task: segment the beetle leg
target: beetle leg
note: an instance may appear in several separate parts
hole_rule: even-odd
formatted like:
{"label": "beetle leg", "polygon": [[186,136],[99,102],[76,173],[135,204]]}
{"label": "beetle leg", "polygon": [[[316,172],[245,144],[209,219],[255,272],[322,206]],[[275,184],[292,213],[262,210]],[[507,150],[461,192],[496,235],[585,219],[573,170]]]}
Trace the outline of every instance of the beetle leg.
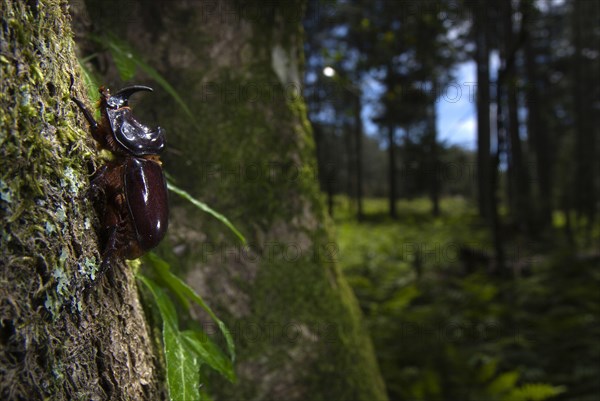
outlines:
{"label": "beetle leg", "polygon": [[92,131],[96,131],[98,128],[98,124],[94,119],[92,114],[80,100],[74,97],[71,97],[72,101],[74,101],[80,109],[83,112],[84,116],[90,125]]}
{"label": "beetle leg", "polygon": [[103,189],[105,185],[105,175],[107,171],[109,166],[108,165],[104,165],[96,170],[92,175],[90,179],[90,189],[97,192],[98,191],[104,191]]}
{"label": "beetle leg", "polygon": [[107,198],[105,180],[105,174],[109,166],[104,165],[97,170],[92,176],[90,180],[90,185],[87,191],[87,197],[91,200],[92,204],[99,216],[104,216],[106,211],[107,205]]}
{"label": "beetle leg", "polygon": [[[119,218],[116,211],[122,210],[121,200],[122,196],[121,189],[122,184],[121,169],[118,165],[113,164],[109,162],[96,170],[93,174],[90,180],[89,195],[99,216],[101,216],[101,220],[108,221],[105,225],[105,230],[109,230],[113,225],[117,224]],[[108,218],[107,215],[108,209],[114,210],[111,214],[112,217]]]}
{"label": "beetle leg", "polygon": [[118,227],[116,226],[111,228],[106,241],[102,256],[102,261],[100,265],[96,279],[98,283],[108,270],[109,271],[113,264],[116,258],[117,254]]}

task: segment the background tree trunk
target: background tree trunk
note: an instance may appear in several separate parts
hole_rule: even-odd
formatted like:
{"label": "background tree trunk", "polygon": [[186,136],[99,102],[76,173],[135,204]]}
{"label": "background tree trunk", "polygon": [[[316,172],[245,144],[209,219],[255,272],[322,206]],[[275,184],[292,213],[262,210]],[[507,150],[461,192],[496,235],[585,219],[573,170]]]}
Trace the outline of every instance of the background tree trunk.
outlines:
{"label": "background tree trunk", "polygon": [[389,205],[389,211],[390,217],[395,218],[397,217],[396,205],[397,197],[397,177],[396,156],[395,131],[395,127],[390,123],[387,128],[388,139],[389,145],[388,149],[389,171],[388,175],[389,187],[388,201]]}
{"label": "background tree trunk", "polygon": [[[505,84],[506,84],[507,110],[508,124],[504,125],[508,131],[507,138],[509,145],[507,150],[509,165],[509,185],[507,185],[510,194],[509,198],[512,221],[523,231],[531,229],[530,194],[528,173],[525,167],[524,156],[520,135],[520,128],[518,112],[518,97],[517,82],[518,78],[517,61],[513,61],[514,65],[510,67],[506,73]],[[511,57],[511,52],[515,54],[520,45],[514,31],[513,20],[514,11],[511,2],[505,2],[502,9],[504,46],[502,54],[504,58]],[[518,57],[513,54],[512,57]]]}
{"label": "background tree trunk", "polygon": [[[318,190],[314,144],[301,93],[303,1],[267,2],[220,1],[203,3],[182,1],[87,2],[93,32],[113,32],[137,50],[146,62],[161,73],[190,107],[196,122],[191,121],[173,99],[155,85],[155,95],[144,99],[144,109],[166,129],[169,144],[164,165],[176,183],[227,216],[246,236],[250,246],[242,247],[224,226],[187,205],[172,202],[172,221],[160,252],[210,304],[231,330],[237,346],[236,385],[211,376],[206,389],[218,400],[386,400],[385,390],[368,336],[361,325],[361,314],[353,294],[337,266],[337,246],[331,233],[327,211]],[[114,69],[105,76],[118,77]],[[137,75],[136,82],[150,83]]]}
{"label": "background tree trunk", "polygon": [[594,122],[598,112],[593,105],[597,104],[598,94],[589,90],[589,82],[597,81],[597,68],[593,62],[594,58],[586,56],[588,49],[598,49],[598,41],[594,39],[592,31],[594,17],[597,13],[598,4],[588,4],[584,1],[579,0],[573,2],[573,39],[574,51],[572,71],[573,87],[574,124],[576,133],[574,157],[576,161],[575,170],[575,206],[578,216],[586,229],[587,246],[591,245],[591,231],[596,218],[597,206],[597,181],[595,177],[598,165],[595,154],[597,146],[597,137]]}
{"label": "background tree trunk", "polygon": [[543,94],[539,91],[540,83],[544,80],[540,77],[536,63],[537,52],[535,46],[536,39],[534,30],[531,25],[539,16],[532,0],[526,0],[521,3],[522,12],[529,15],[529,22],[522,28],[527,30],[528,39],[525,43],[524,49],[525,65],[525,72],[527,81],[526,90],[526,99],[528,111],[527,124],[528,142],[534,156],[535,161],[534,168],[535,172],[534,176],[537,190],[535,199],[537,204],[535,222],[537,231],[542,231],[551,226],[552,220],[553,165],[552,160],[553,137],[549,133],[546,121],[543,117]]}
{"label": "background tree trunk", "polygon": [[361,103],[361,92],[357,93],[352,93],[354,100],[354,139],[356,163],[356,189],[357,211],[357,218],[360,222],[364,218],[363,209],[363,154],[363,144],[363,131],[361,113],[362,108]]}
{"label": "background tree trunk", "polygon": [[[147,399],[163,399],[153,347],[138,298],[133,272],[125,265],[120,266],[99,282],[94,281],[100,259],[94,227],[98,221],[87,197],[88,167],[93,161],[86,125],[70,99],[71,73],[75,78],[74,93],[83,98],[66,2],[55,1],[23,1],[3,0],[0,4],[1,23],[0,34],[0,199],[2,227],[0,246],[0,398],[4,400]],[[92,285],[88,292],[83,289],[86,284]]]}
{"label": "background tree trunk", "polygon": [[[436,122],[437,118],[435,104],[430,106],[429,105],[427,118],[428,130],[428,138],[430,154],[429,157],[429,169],[431,176],[429,177],[430,181],[429,195],[432,205],[432,215],[436,217],[440,215],[440,168],[441,164],[439,158],[438,151],[437,129]],[[437,85],[435,82],[433,88],[434,93],[437,93]]]}
{"label": "background tree trunk", "polygon": [[491,184],[492,179],[490,147],[490,98],[489,55],[488,20],[487,15],[488,9],[488,5],[485,1],[479,0],[474,5],[474,15],[476,51],[477,77],[477,160],[478,182],[478,204],[480,215],[489,222],[491,218],[492,189]]}

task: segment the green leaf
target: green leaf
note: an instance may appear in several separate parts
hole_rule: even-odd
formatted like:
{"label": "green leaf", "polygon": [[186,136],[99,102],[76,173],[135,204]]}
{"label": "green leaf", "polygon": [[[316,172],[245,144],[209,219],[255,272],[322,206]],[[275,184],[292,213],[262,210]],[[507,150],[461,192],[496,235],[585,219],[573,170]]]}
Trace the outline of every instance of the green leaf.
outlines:
{"label": "green leaf", "polygon": [[478,373],[479,379],[481,382],[485,382],[492,378],[496,371],[498,360],[494,358],[493,358],[483,363],[485,364],[481,367]]}
{"label": "green leaf", "polygon": [[78,62],[81,70],[83,74],[84,82],[86,89],[89,98],[95,100],[98,96],[98,90],[99,84],[97,79],[91,70],[86,66],[85,61],[78,58]]}
{"label": "green leaf", "polygon": [[206,363],[215,370],[223,374],[230,382],[235,382],[236,378],[231,361],[222,353],[220,349],[206,334],[195,331],[184,331],[181,333],[183,339],[187,344],[188,348],[196,352],[202,361]]}
{"label": "green leaf", "polygon": [[191,355],[190,350],[180,332],[172,329],[171,325],[164,325],[163,330],[163,336],[167,366],[167,377],[170,400],[200,400],[200,375],[198,358]]}
{"label": "green leaf", "polygon": [[132,53],[126,50],[121,49],[117,50],[109,46],[114,61],[120,76],[123,81],[127,81],[131,79],[135,75],[137,68],[137,64],[134,58]]}
{"label": "green leaf", "polygon": [[492,394],[502,394],[513,390],[517,381],[519,377],[519,371],[510,371],[500,375],[493,380],[488,386],[487,390]]}
{"label": "green leaf", "polygon": [[388,311],[398,312],[402,310],[406,307],[416,298],[421,294],[420,290],[414,285],[410,285],[400,289],[397,291],[391,300],[385,302],[384,306]]}
{"label": "green leaf", "polygon": [[179,278],[170,272],[170,265],[153,253],[151,252],[144,256],[144,260],[150,263],[165,285],[181,300],[184,307],[189,308],[189,300],[194,302],[204,309],[217,324],[226,341],[229,354],[232,362],[235,361],[235,347],[232,336],[226,326],[214,313],[210,308],[198,294]]}
{"label": "green leaf", "polygon": [[200,379],[198,358],[190,350],[187,342],[178,330],[177,316],[175,308],[169,298],[159,286],[148,278],[139,275],[138,277],[150,291],[158,307],[163,323],[163,337],[164,351],[167,368],[167,380],[169,392],[169,396],[171,400],[200,400]]}
{"label": "green leaf", "polygon": [[566,391],[565,386],[553,386],[548,384],[538,383],[528,383],[510,392],[504,399],[507,401],[542,401],[560,394]]}
{"label": "green leaf", "polygon": [[237,229],[226,217],[219,213],[214,210],[204,203],[192,197],[190,194],[174,185],[170,182],[167,182],[167,188],[178,195],[187,200],[200,209],[216,218],[224,224],[241,240],[243,244],[247,244],[245,238]]}
{"label": "green leaf", "polygon": [[437,399],[441,394],[440,380],[437,371],[430,369],[424,370],[424,376],[423,378],[428,396],[432,396],[432,398]]}

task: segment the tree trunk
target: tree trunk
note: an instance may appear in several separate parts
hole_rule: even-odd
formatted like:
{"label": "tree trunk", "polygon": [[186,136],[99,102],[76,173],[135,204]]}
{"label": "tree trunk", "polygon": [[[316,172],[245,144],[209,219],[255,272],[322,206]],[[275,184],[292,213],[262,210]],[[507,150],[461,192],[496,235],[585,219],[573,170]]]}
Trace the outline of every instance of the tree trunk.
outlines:
{"label": "tree trunk", "polygon": [[496,268],[500,275],[504,273],[504,241],[502,231],[502,223],[499,209],[500,205],[499,192],[499,166],[502,154],[506,149],[506,140],[505,115],[503,112],[504,90],[506,71],[506,59],[502,61],[502,68],[498,68],[498,75],[495,100],[496,106],[496,150],[492,162],[491,189],[492,189],[490,210],[491,210],[489,221],[494,249]]}
{"label": "tree trunk", "polygon": [[[428,115],[428,133],[430,145],[430,163],[431,167],[430,186],[430,199],[432,203],[432,215],[437,218],[440,214],[440,169],[439,154],[437,138],[437,132],[436,119],[437,119],[435,102],[429,106]],[[437,82],[434,81],[433,88],[433,93],[437,93]]]}
{"label": "tree trunk", "polygon": [[[515,223],[523,229],[529,229],[530,212],[529,193],[529,183],[527,171],[524,166],[524,161],[519,130],[517,90],[517,81],[516,66],[512,66],[507,72],[505,79],[508,111],[508,138],[510,146],[508,147],[509,157],[509,178],[510,182],[508,186],[511,193],[511,214]],[[509,57],[512,52],[516,51],[515,46],[517,46],[514,33],[513,20],[513,10],[511,2],[503,2],[504,36],[505,40],[504,53],[504,57]]]}
{"label": "tree trunk", "polygon": [[598,94],[590,90],[589,83],[597,79],[597,70],[589,59],[583,55],[586,47],[593,47],[594,36],[591,32],[595,19],[598,15],[597,4],[587,4],[582,0],[573,1],[573,40],[574,52],[572,69],[573,95],[575,130],[575,152],[574,156],[575,164],[575,206],[579,217],[583,217],[588,241],[587,247],[591,245],[590,238],[596,211],[596,188],[594,176],[596,172],[595,168],[595,156],[596,140],[592,120],[597,113],[592,105],[597,102]]}
{"label": "tree trunk", "polygon": [[328,162],[326,157],[329,144],[325,137],[324,130],[322,126],[318,124],[313,124],[313,135],[315,139],[316,152],[317,156],[317,163],[319,166],[319,172],[320,174],[319,179],[322,189],[326,189],[328,213],[332,219],[334,216],[334,185],[336,174],[334,166]]}
{"label": "tree trunk", "polygon": [[356,187],[357,209],[357,218],[360,222],[363,218],[363,194],[362,159],[363,161],[362,152],[362,135],[361,100],[360,93],[353,93],[354,101],[354,122],[355,126],[354,129],[355,139],[356,175]]}
{"label": "tree trunk", "polygon": [[487,11],[489,6],[485,1],[479,0],[475,4],[475,13],[474,17],[476,48],[477,80],[477,160],[478,182],[478,202],[479,212],[482,217],[489,221],[491,214],[492,191],[491,184],[492,177],[490,147],[490,94],[489,65],[488,24]]}
{"label": "tree trunk", "polygon": [[[535,155],[535,167],[538,192],[536,199],[538,213],[536,218],[537,232],[551,225],[552,197],[552,183],[551,179],[553,172],[550,154],[552,137],[548,133],[542,114],[543,103],[539,92],[538,77],[535,59],[536,58],[532,26],[526,24],[523,29],[527,29],[528,39],[525,44],[525,67],[527,79],[527,91],[526,91],[528,114],[527,126],[528,138]],[[521,2],[525,12],[530,14],[529,21],[534,21],[536,15],[533,2],[529,0]]]}
{"label": "tree trunk", "polygon": [[389,182],[389,211],[390,217],[395,218],[397,217],[396,204],[397,195],[396,160],[396,150],[394,130],[394,127],[391,123],[388,127],[388,139],[389,145],[388,149],[389,169],[389,174],[388,178]]}
{"label": "tree trunk", "polygon": [[351,125],[344,122],[343,125],[343,134],[345,146],[346,162],[346,190],[351,212],[354,212],[354,208],[356,199],[356,180],[357,176],[355,173],[355,155],[353,143],[353,134]]}
{"label": "tree trunk", "polygon": [[337,247],[329,228],[331,224],[318,189],[314,144],[300,91],[302,51],[301,23],[304,1],[266,2],[221,1],[201,3],[182,0],[166,2],[120,2],[118,16],[108,4],[87,8],[98,32],[110,31],[129,43],[171,83],[195,116],[192,122],[177,103],[156,85],[153,99],[144,99],[145,107],[166,129],[170,148],[164,158],[164,167],[182,187],[228,217],[245,235],[250,245],[242,246],[220,223],[186,204],[173,202],[168,237],[159,251],[173,267],[187,273],[186,281],[201,294],[231,330],[238,350],[235,368],[239,380],[234,384],[210,375],[206,389],[218,400],[382,400],[387,398],[369,338],[362,327],[359,307],[337,264]]}
{"label": "tree trunk", "polygon": [[145,399],[164,399],[153,346],[138,297],[133,271],[121,263],[101,280],[96,277],[100,256],[93,227],[97,225],[97,218],[88,199],[88,165],[94,161],[86,123],[70,99],[70,81],[74,77],[73,94],[84,99],[66,3],[57,1],[35,1],[3,0],[1,4],[0,57],[1,92],[0,99],[0,199],[2,227],[0,246],[0,398],[4,400]]}

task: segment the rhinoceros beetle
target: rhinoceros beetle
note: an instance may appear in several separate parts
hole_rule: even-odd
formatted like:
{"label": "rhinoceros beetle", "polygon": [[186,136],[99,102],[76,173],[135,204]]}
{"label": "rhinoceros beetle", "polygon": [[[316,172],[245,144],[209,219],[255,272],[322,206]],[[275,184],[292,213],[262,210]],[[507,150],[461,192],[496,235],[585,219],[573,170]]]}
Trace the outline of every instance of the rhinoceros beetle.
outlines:
{"label": "rhinoceros beetle", "polygon": [[100,97],[99,105],[101,114],[100,122],[96,122],[91,113],[79,99],[72,97],[90,125],[92,135],[100,148],[110,151],[114,156],[113,160],[108,161],[94,172],[91,179],[91,189],[99,216],[101,225],[100,236],[103,243],[102,262],[99,270],[101,275],[108,270],[115,258],[136,259],[157,245],[165,235],[168,225],[168,204],[166,183],[162,169],[159,155],[165,147],[165,131],[159,127],[152,130],[138,121],[133,115],[128,103],[129,97],[139,91],[153,91],[150,87],[137,85],[122,89],[112,96],[107,88],[99,87]]}

